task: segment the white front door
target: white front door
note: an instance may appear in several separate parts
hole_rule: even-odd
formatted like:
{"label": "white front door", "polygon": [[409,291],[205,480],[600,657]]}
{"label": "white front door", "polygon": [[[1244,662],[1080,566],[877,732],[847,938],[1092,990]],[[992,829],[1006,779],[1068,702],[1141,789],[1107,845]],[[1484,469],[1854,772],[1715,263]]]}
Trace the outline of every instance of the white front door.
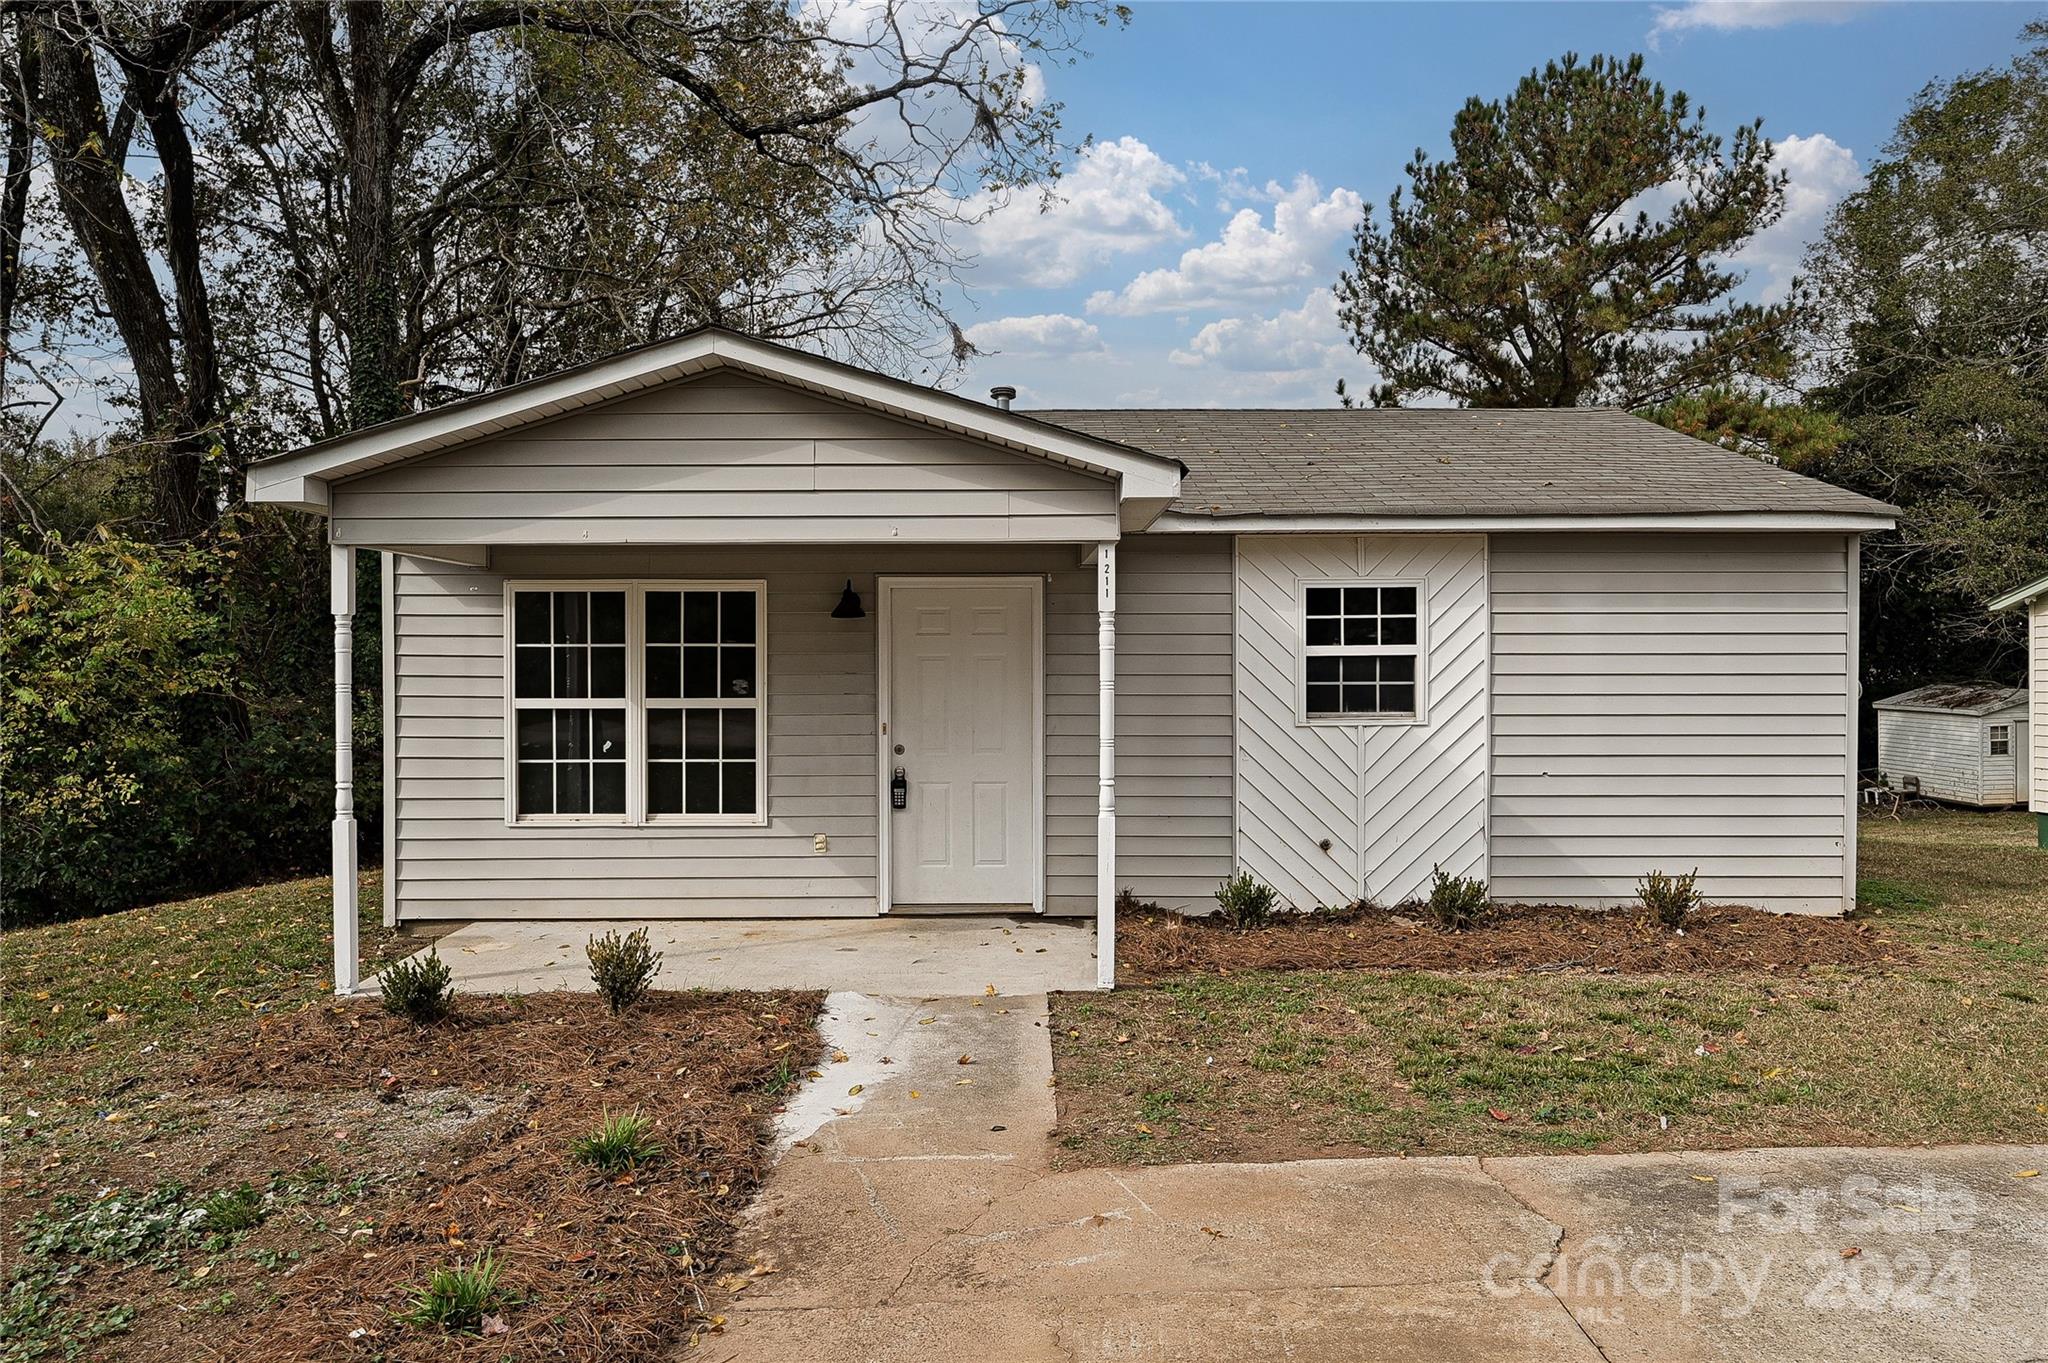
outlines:
{"label": "white front door", "polygon": [[1027,908],[1035,905],[1042,838],[1037,802],[1040,688],[1039,587],[1034,581],[953,579],[945,581],[886,581],[887,687],[883,700],[885,776],[903,771],[908,799],[902,809],[884,808],[889,827],[889,903],[899,906],[985,905]]}

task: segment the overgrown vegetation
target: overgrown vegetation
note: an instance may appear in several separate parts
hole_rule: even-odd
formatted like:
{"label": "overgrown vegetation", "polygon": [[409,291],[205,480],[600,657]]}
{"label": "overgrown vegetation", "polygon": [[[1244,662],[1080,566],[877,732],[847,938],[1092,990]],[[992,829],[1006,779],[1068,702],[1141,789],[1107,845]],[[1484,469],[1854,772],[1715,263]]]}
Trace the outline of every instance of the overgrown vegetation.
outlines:
{"label": "overgrown vegetation", "polygon": [[417,1024],[424,1025],[439,1021],[451,1012],[453,997],[452,971],[439,957],[436,949],[430,947],[425,953],[396,962],[380,972],[381,1005],[386,1012],[405,1017]]}
{"label": "overgrown vegetation", "polygon": [[1230,926],[1241,931],[1264,926],[1273,919],[1278,892],[1241,868],[1219,884],[1215,896],[1221,917]]}
{"label": "overgrown vegetation", "polygon": [[1691,918],[1703,905],[1703,898],[1697,887],[1698,873],[1696,869],[1675,877],[1653,869],[1639,881],[1636,894],[1640,903],[1661,925],[1674,930],[1683,929]]}
{"label": "overgrown vegetation", "polygon": [[1461,932],[1471,927],[1485,910],[1488,902],[1488,886],[1483,880],[1446,873],[1440,866],[1433,866],[1430,893],[1423,906],[1426,917],[1435,927],[1448,932]]}
{"label": "overgrown vegetation", "polygon": [[586,952],[592,980],[599,995],[613,1014],[619,1014],[645,997],[657,976],[662,954],[651,949],[647,929],[641,926],[622,936],[615,930],[587,939]]}
{"label": "overgrown vegetation", "polygon": [[652,1163],[661,1156],[662,1146],[654,1136],[651,1121],[637,1111],[616,1114],[607,1111],[598,1127],[573,1145],[571,1153],[576,1160],[604,1174],[611,1175],[622,1174]]}
{"label": "overgrown vegetation", "polygon": [[[1251,1160],[1358,1153],[1476,1153],[1711,1148],[1754,1145],[2048,1140],[2048,869],[2028,816],[1937,812],[1862,822],[1863,903],[1912,950],[1893,958],[1768,973],[1600,973],[1587,968],[1237,971],[1181,977],[1152,988],[1057,996],[1054,1038],[1063,1141],[1072,1160],[1092,1163]],[[1714,931],[1710,923],[1666,941],[1689,943]]]}

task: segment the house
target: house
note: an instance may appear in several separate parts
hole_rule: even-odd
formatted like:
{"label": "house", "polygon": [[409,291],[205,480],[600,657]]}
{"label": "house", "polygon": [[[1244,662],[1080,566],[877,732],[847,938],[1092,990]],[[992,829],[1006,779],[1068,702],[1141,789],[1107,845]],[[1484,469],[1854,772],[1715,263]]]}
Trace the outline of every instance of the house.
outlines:
{"label": "house", "polygon": [[1974,807],[2004,807],[2027,800],[2029,775],[2021,758],[2028,744],[2027,691],[1994,685],[1941,683],[1924,686],[1873,703],[1878,719],[1878,765],[1885,784],[1892,790]]}
{"label": "house", "polygon": [[2020,760],[2029,769],[2025,779],[2031,808],[2037,817],[2037,843],[2048,850],[2048,577],[2044,577],[1992,601],[1993,612],[2024,607],[2028,613],[2029,661],[2027,671],[2027,689],[2031,695],[2027,742]]}
{"label": "house", "polygon": [[[1893,508],[1608,410],[1011,411],[711,329],[263,460],[248,471],[249,499],[325,516],[333,549],[338,715],[347,716],[356,550],[383,556],[388,919],[857,915],[950,909],[1097,915],[1101,982],[1111,982],[1115,892],[1200,911],[1235,866],[1271,883],[1296,907],[1422,896],[1434,867],[1487,879],[1499,900],[1620,905],[1649,868],[1698,870],[1707,895],[1789,912],[1841,913],[1854,897],[1858,536],[1893,524]],[[346,718],[337,726],[337,984],[352,986],[354,813]]]}

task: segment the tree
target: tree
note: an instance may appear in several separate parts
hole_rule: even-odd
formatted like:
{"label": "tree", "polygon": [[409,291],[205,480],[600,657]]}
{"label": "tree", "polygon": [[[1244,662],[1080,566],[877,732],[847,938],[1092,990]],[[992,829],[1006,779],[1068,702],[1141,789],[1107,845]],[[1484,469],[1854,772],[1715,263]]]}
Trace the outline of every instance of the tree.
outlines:
{"label": "tree", "polygon": [[[982,191],[1046,186],[1060,171],[1059,106],[1040,97],[1036,64],[1070,58],[1087,28],[1127,17],[1105,0],[1003,0],[927,11],[902,0],[789,7],[769,0],[597,0],[577,5],[413,0],[272,4],[267,0],[158,0],[129,4],[0,0],[0,107],[7,143],[0,281],[9,341],[34,321],[75,351],[106,331],[133,376],[134,436],[152,452],[163,531],[176,537],[203,531],[234,486],[227,474],[252,455],[714,320],[890,365],[943,368],[963,357],[940,297],[954,263],[946,236]],[[89,282],[89,299],[47,290],[30,318],[18,244],[40,230],[68,235]]]}
{"label": "tree", "polygon": [[1639,410],[1637,414],[1675,431],[1740,453],[1761,457],[1800,472],[1813,472],[1838,450],[1847,434],[1837,419],[1829,412],[1795,402],[1773,402],[1766,393],[1734,387],[1718,387]]}
{"label": "tree", "polygon": [[2048,24],[2026,29],[2031,48],[2007,66],[1931,85],[1915,98],[1862,190],[1839,205],[1807,261],[1820,303],[1808,342],[1825,380],[1809,397],[1836,414],[1848,438],[1815,472],[1903,508],[1899,532],[1870,538],[1866,547],[1866,648],[1885,683],[2015,672],[2023,651],[2022,620],[1983,611],[1987,599],[2048,572]]}
{"label": "tree", "polygon": [[1389,199],[1385,228],[1367,211],[1338,286],[1340,312],[1358,350],[1377,366],[1385,382],[1372,396],[1377,404],[1432,392],[1475,406],[1649,405],[1741,378],[1784,379],[1792,366],[1789,337],[1797,300],[1767,306],[1730,300],[1743,276],[1722,262],[1783,212],[1785,181],[1756,122],[1737,129],[1730,149],[1706,127],[1706,111],[1643,77],[1643,58],[1567,57],[1525,77],[1506,101],[1470,100],[1454,120],[1450,160],[1438,162],[1419,149],[1407,167],[1409,198],[1398,188]]}

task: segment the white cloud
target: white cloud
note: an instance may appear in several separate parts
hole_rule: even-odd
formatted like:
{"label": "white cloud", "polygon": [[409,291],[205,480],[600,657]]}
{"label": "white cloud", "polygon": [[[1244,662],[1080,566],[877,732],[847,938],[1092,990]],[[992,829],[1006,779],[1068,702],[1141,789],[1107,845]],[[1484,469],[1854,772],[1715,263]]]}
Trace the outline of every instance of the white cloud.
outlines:
{"label": "white cloud", "polygon": [[1094,324],[1066,314],[1052,313],[994,319],[965,328],[967,337],[980,350],[989,355],[1000,355],[1013,359],[1031,359],[1105,353],[1099,330]]}
{"label": "white cloud", "polygon": [[1751,29],[1772,29],[1799,23],[1837,23],[1849,21],[1864,5],[1858,0],[1690,0],[1675,7],[1659,7],[1646,41],[1654,51],[1665,35],[1695,30],[1729,31]]}
{"label": "white cloud", "polygon": [[1299,307],[1267,316],[1236,316],[1209,322],[1169,355],[1169,361],[1192,380],[1187,393],[1198,403],[1333,406],[1337,378],[1347,377],[1354,392],[1367,392],[1374,378],[1370,365],[1352,351],[1340,321],[1334,293],[1326,287],[1309,292]]}
{"label": "white cloud", "polygon": [[1155,248],[1189,235],[1174,211],[1159,195],[1181,187],[1187,177],[1137,138],[1126,136],[1086,148],[1076,165],[1057,183],[1051,203],[1042,205],[1037,193],[1022,193],[1000,199],[984,196],[965,205],[969,216],[979,218],[968,230],[970,252],[980,257],[971,282],[992,286],[1061,287],[1122,254]]}
{"label": "white cloud", "polygon": [[1286,190],[1273,183],[1266,188],[1274,203],[1270,228],[1255,208],[1242,208],[1227,223],[1218,239],[1184,251],[1176,267],[1144,271],[1120,291],[1098,291],[1088,299],[1087,311],[1126,316],[1204,309],[1222,309],[1289,296],[1304,285],[1334,278],[1337,270],[1336,246],[1350,235],[1363,212],[1363,200],[1356,192],[1340,187],[1323,196],[1315,179],[1303,174]]}
{"label": "white cloud", "polygon": [[1776,140],[1774,165],[1788,173],[1785,214],[1774,224],[1754,237],[1732,259],[1752,271],[1752,289],[1766,303],[1782,300],[1799,269],[1808,245],[1818,238],[1835,204],[1860,189],[1865,178],[1853,152],[1822,133],[1807,136],[1790,136]]}

